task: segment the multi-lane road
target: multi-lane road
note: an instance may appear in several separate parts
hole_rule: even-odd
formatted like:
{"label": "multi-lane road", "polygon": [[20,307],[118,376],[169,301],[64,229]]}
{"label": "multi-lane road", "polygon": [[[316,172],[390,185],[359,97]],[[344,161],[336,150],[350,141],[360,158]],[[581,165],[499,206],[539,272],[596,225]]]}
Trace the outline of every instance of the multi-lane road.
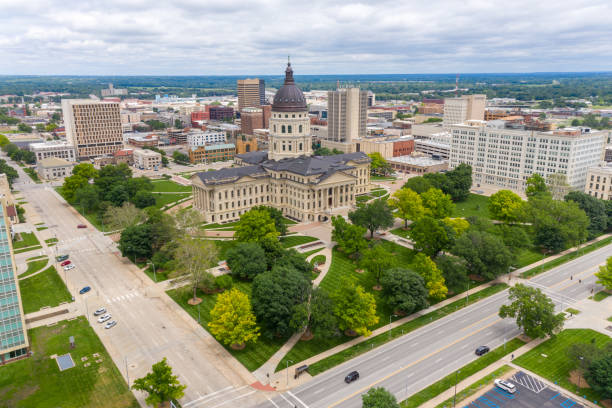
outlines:
{"label": "multi-lane road", "polygon": [[[521,333],[512,319],[499,319],[497,313],[501,305],[507,302],[508,291],[506,290],[450,315],[315,377],[307,383],[279,395],[257,406],[261,408],[278,408],[361,407],[361,394],[373,387],[384,387],[401,400],[476,359],[474,352],[479,345],[487,345],[493,349]],[[564,309],[589,296],[595,285],[597,266],[604,263],[612,254],[612,245],[608,245],[523,283],[542,289],[555,303],[559,309]],[[343,383],[344,376],[354,370],[360,371],[360,379],[350,384]]]}

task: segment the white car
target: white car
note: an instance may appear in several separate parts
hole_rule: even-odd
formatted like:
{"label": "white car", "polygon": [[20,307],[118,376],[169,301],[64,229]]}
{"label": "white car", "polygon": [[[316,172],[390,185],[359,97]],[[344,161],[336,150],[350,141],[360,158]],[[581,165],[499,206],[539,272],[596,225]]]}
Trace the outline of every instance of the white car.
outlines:
{"label": "white car", "polygon": [[94,316],[98,316],[106,313],[107,311],[105,307],[102,307],[98,309],[94,312]]}
{"label": "white car", "polygon": [[99,323],[103,323],[111,319],[112,315],[107,313],[99,317],[98,320]]}
{"label": "white car", "polygon": [[64,270],[67,271],[71,270],[75,268],[75,265],[74,264],[71,264],[64,266]]}
{"label": "white car", "polygon": [[515,393],[516,391],[516,386],[510,382],[504,380],[498,379],[497,378],[494,382],[496,386],[500,388],[509,393]]}
{"label": "white car", "polygon": [[115,326],[118,323],[114,320],[109,322],[104,326],[106,328],[104,329],[109,329]]}

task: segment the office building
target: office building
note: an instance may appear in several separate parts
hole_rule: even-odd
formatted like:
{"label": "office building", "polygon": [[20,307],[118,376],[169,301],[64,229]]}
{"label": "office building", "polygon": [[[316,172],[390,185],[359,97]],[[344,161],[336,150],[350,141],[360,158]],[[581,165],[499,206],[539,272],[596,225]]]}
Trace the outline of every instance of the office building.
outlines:
{"label": "office building", "polygon": [[101,96],[104,97],[126,95],[128,94],[127,89],[118,89],[120,88],[115,89],[112,83],[109,83],[109,85],[108,89],[102,89],[101,92]]}
{"label": "office building", "polygon": [[417,156],[411,155],[409,156],[403,156],[388,158],[388,162],[392,169],[398,172],[410,174],[420,174],[440,172],[448,169],[448,161],[444,160],[436,159],[424,156]]}
{"label": "office building", "polygon": [[472,95],[464,95],[458,98],[446,98],[444,101],[444,109],[443,124],[444,128],[448,128],[452,125],[457,124],[461,124],[469,120],[484,120],[486,101],[486,95],[478,94]]}
{"label": "office building", "polygon": [[81,99],[62,99],[62,109],[68,144],[75,146],[77,157],[81,159],[88,159],[104,155],[110,155],[123,147],[123,138],[119,103],[111,102],[100,102]]}
{"label": "office building", "polygon": [[245,79],[241,80],[237,80],[238,107],[241,111],[243,108],[254,107],[258,107],[265,104],[265,81],[261,79]]}
{"label": "office building", "polygon": [[336,142],[349,143],[355,139],[366,137],[366,126],[368,111],[367,104],[368,96],[368,92],[355,88],[343,88],[335,91],[328,91],[328,134],[327,139]]}
{"label": "office building", "polygon": [[428,139],[416,139],[415,142],[414,149],[415,151],[429,155],[433,157],[438,157],[444,159],[450,159],[451,144]]}
{"label": "office building", "polygon": [[226,161],[233,160],[236,150],[235,145],[231,143],[216,143],[218,144],[213,144],[197,146],[190,146],[188,151],[189,157],[191,163],[210,163],[220,161]]}
{"label": "office building", "polygon": [[246,108],[241,111],[241,133],[247,135],[253,135],[254,129],[259,129],[264,128],[264,121],[263,110],[259,108]]}
{"label": "office building", "polygon": [[209,144],[226,143],[226,133],[222,131],[208,131],[190,130],[187,135],[187,143],[189,147],[193,147],[202,146]]}
{"label": "office building", "polygon": [[369,174],[370,158],[362,152],[329,156],[312,156],[312,138],[310,134],[310,121],[306,101],[302,92],[295,84],[292,67],[288,63],[284,84],[275,95],[271,109],[269,144],[269,151],[258,151],[237,155],[235,161],[240,167],[197,173],[191,177],[194,196],[193,207],[202,212],[206,222],[226,222],[238,220],[240,215],[258,205],[267,205],[281,210],[285,216],[301,221],[327,221],[341,208],[351,208],[355,203],[355,195],[369,192],[370,187]]}
{"label": "office building", "polygon": [[162,164],[162,155],[159,153],[151,150],[145,149],[137,149],[133,151],[133,155],[134,165],[140,169],[145,169],[147,170],[151,169],[160,168]]}
{"label": "office building", "polygon": [[242,154],[257,151],[258,149],[258,142],[256,137],[249,137],[242,135],[236,138],[236,154]]}
{"label": "office building", "polygon": [[612,200],[612,167],[603,163],[602,165],[588,169],[587,175],[587,179],[584,190],[585,193],[597,198],[607,200]]}
{"label": "office building", "polygon": [[37,163],[37,171],[40,177],[45,180],[53,180],[62,179],[71,175],[72,174],[72,170],[76,163],[74,162],[70,162],[64,159],[55,157],[49,157],[39,160]]}
{"label": "office building", "polygon": [[0,208],[0,322],[0,364],[4,364],[12,360],[23,358],[28,356],[29,343],[27,335],[19,285],[13,252],[10,221],[7,217],[7,209],[6,200],[2,197]]}
{"label": "office building", "polygon": [[371,92],[373,91],[368,91],[367,100],[367,106],[370,107],[374,106],[376,103],[375,93]]}
{"label": "office building", "polygon": [[505,121],[469,121],[464,124],[451,125],[452,141],[451,145],[450,164],[451,169],[464,162],[472,166],[473,182],[478,185],[484,184],[517,191],[525,191],[527,178],[536,172],[545,178],[553,174],[564,174],[570,187],[581,190],[585,187],[588,169],[597,166],[603,158],[605,139],[605,133],[600,131],[592,131],[588,128],[568,128],[545,132],[526,131],[507,128]]}
{"label": "office building", "polygon": [[65,159],[69,161],[76,161],[76,155],[74,146],[62,141],[48,141],[40,143],[30,143],[29,148],[36,156],[36,160],[39,161],[45,158],[54,157]]}
{"label": "office building", "polygon": [[207,105],[210,120],[215,120],[219,121],[228,120],[232,120],[234,116],[234,110],[232,107],[220,106],[215,106]]}

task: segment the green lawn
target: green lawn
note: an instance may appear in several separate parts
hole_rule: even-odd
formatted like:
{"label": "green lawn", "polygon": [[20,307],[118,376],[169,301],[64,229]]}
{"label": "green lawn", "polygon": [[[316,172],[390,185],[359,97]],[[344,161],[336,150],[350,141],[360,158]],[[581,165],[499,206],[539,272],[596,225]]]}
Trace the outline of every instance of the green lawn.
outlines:
{"label": "green lawn", "polygon": [[372,190],[370,193],[371,196],[375,197],[379,197],[383,196],[387,194],[387,191],[384,189],[375,189],[377,190]]}
{"label": "green lawn", "polygon": [[310,260],[311,265],[314,265],[315,263],[319,265],[321,265],[325,264],[326,260],[326,259],[325,255],[317,255]]}
{"label": "green lawn", "polygon": [[233,228],[238,225],[240,221],[235,221],[230,223],[222,224],[216,223],[206,224],[202,225],[201,228],[206,230],[211,229],[227,228],[231,227]]}
{"label": "green lawn", "polygon": [[409,234],[409,230],[405,229],[402,227],[391,230],[390,233],[399,236],[406,239],[410,239]]}
{"label": "green lawn", "polygon": [[22,240],[15,240],[13,243],[13,248],[16,249],[21,249],[27,247],[36,245],[40,245],[40,243],[36,236],[33,232],[31,233],[21,232],[23,233],[18,233]]}
{"label": "green lawn", "polygon": [[155,207],[157,208],[161,208],[167,205],[169,205],[190,196],[190,193],[174,193],[168,194],[152,193],[156,200]]}
{"label": "green lawn", "polygon": [[311,242],[318,241],[318,238],[313,237],[309,236],[285,236],[280,238],[280,241],[284,249],[285,248],[290,248],[294,246],[301,245]]}
{"label": "green lawn", "polygon": [[26,167],[26,168],[23,169],[26,174],[34,181],[39,184],[42,183],[39,178],[37,173],[35,169]]}
{"label": "green lawn", "polygon": [[598,302],[603,300],[607,298],[608,296],[612,296],[610,294],[604,291],[599,291],[593,296],[593,300],[598,301]]}
{"label": "green lawn", "polygon": [[534,248],[528,248],[526,249],[521,249],[517,256],[517,260],[514,266],[518,269],[541,260],[546,256]]}
{"label": "green lawn", "polygon": [[377,176],[373,175],[369,177],[371,181],[393,181],[397,179],[396,177],[391,177]]}
{"label": "green lawn", "polygon": [[517,349],[525,344],[522,340],[515,338],[508,342],[505,346],[501,346],[478,358],[472,362],[460,368],[458,374],[452,373],[426,388],[413,395],[401,403],[401,408],[415,408],[432,399],[453,386],[455,381],[459,382],[468,377],[487,367],[509,353]]}
{"label": "green lawn", "polygon": [[19,281],[24,313],[31,313],[40,310],[41,307],[48,306],[52,307],[57,306],[62,302],[70,302],[72,297],[64,283],[56,271],[54,266],[51,266],[44,271],[38,274]]}
{"label": "green lawn", "polygon": [[48,244],[57,243],[58,241],[58,239],[54,237],[52,238],[47,239],[44,241]]}
{"label": "green lawn", "polygon": [[567,356],[567,350],[573,344],[590,342],[593,338],[598,347],[601,347],[612,340],[608,336],[589,329],[566,329],[561,332],[554,338],[546,341],[527,353],[514,360],[514,363],[531,371],[545,378],[578,395],[585,396],[591,401],[595,400],[600,401],[600,396],[593,390],[589,388],[580,388],[569,381],[569,373],[575,368]]}
{"label": "green lawn", "polygon": [[27,263],[27,270],[23,273],[18,276],[22,278],[30,275],[40,270],[44,267],[45,267],[49,259],[45,257],[44,259],[37,260],[30,262]]}
{"label": "green lawn", "polygon": [[[457,392],[456,401],[458,403],[464,400],[479,391],[479,390],[492,384],[496,378],[502,377],[507,373],[513,370],[513,368],[507,365],[504,365],[490,374],[484,377],[462,390]],[[452,397],[441,403],[434,408],[447,408],[453,405],[454,398]],[[458,406],[464,406],[462,404]]]}
{"label": "green lawn", "polygon": [[[244,350],[234,350],[228,347],[225,348],[250,371],[254,371],[264,363],[284,344],[287,339],[271,339],[261,336],[255,344],[249,343]],[[204,299],[199,306],[200,316],[200,324],[208,331],[207,324],[210,320],[210,313],[216,301],[217,294],[205,294],[198,290],[198,297]],[[197,321],[198,319],[198,306],[192,306],[187,303],[192,294],[174,290],[166,292],[173,299]],[[251,283],[242,281],[234,281],[234,286],[250,296],[251,290]]]}
{"label": "green lawn", "polygon": [[16,250],[15,249],[14,254],[17,254],[31,251],[35,250],[42,249],[42,246],[38,245],[34,246],[29,248]]}
{"label": "green lawn", "polygon": [[370,350],[417,329],[446,316],[480,300],[486,298],[506,289],[507,284],[499,284],[483,289],[469,296],[469,301],[462,299],[457,300],[436,310],[421,316],[392,329],[388,332],[377,335],[361,343],[339,352],[315,363],[310,366],[309,371],[310,375],[316,375],[338,365]]}
{"label": "green lawn", "polygon": [[554,268],[558,266],[574,259],[580,256],[588,253],[605,246],[612,242],[612,237],[608,237],[606,238],[582,248],[580,250],[576,250],[550,261],[526,271],[521,274],[521,278],[529,278]]}
{"label": "green lawn", "polygon": [[184,186],[173,181],[167,180],[156,180],[151,182],[154,187],[153,192],[174,192],[178,193],[181,192],[185,192],[192,193],[192,186]]}
{"label": "green lawn", "polygon": [[485,218],[490,218],[490,215],[488,211],[488,197],[486,196],[474,194],[470,194],[467,200],[461,202],[457,202],[454,214],[455,217],[462,217],[479,216]]}
{"label": "green lawn", "polygon": [[[0,370],[0,400],[3,406],[19,408],[33,407],[40,408],[79,408],[83,407],[96,408],[110,407],[119,408],[138,408],[139,404],[129,390],[125,381],[86,319],[81,316],[75,320],[63,321],[52,327],[42,326],[28,331],[33,356],[4,366]],[[60,372],[55,360],[49,357],[54,354],[62,355],[70,352],[76,367]],[[71,350],[68,341],[69,336],[74,336],[76,347]],[[85,367],[80,357],[88,357],[89,367]],[[93,357],[93,353],[99,353],[100,357]],[[97,363],[98,358],[103,362]]]}
{"label": "green lawn", "polygon": [[306,258],[311,255],[318,252],[322,251],[324,248],[322,247],[317,249],[316,249],[302,253],[302,255]]}

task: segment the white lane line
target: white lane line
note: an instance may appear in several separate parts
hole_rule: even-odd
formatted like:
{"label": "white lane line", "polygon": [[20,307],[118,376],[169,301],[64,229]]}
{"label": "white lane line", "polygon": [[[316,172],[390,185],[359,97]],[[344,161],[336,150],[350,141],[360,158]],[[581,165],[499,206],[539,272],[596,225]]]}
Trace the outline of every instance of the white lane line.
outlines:
{"label": "white lane line", "polygon": [[230,386],[227,387],[217,391],[211,393],[207,395],[201,397],[195,400],[193,400],[184,404],[183,403],[183,407],[188,407],[188,406],[197,402],[200,400],[205,399],[217,394],[228,390],[234,387],[230,385]]}
{"label": "white lane line", "polygon": [[271,403],[277,408],[280,408],[275,402],[266,395],[266,397],[270,402]]}
{"label": "white lane line", "polygon": [[250,392],[239,396],[229,400],[223,402],[219,404],[215,405],[209,408],[215,408],[226,404],[235,400],[243,398],[253,394],[257,392],[254,390]]}
{"label": "white lane line", "polygon": [[294,404],[290,401],[281,393],[282,394],[278,394],[291,406],[294,406]]}
{"label": "white lane line", "polygon": [[309,408],[303,401],[296,396],[290,391],[287,391],[287,393],[302,405],[306,408]]}

